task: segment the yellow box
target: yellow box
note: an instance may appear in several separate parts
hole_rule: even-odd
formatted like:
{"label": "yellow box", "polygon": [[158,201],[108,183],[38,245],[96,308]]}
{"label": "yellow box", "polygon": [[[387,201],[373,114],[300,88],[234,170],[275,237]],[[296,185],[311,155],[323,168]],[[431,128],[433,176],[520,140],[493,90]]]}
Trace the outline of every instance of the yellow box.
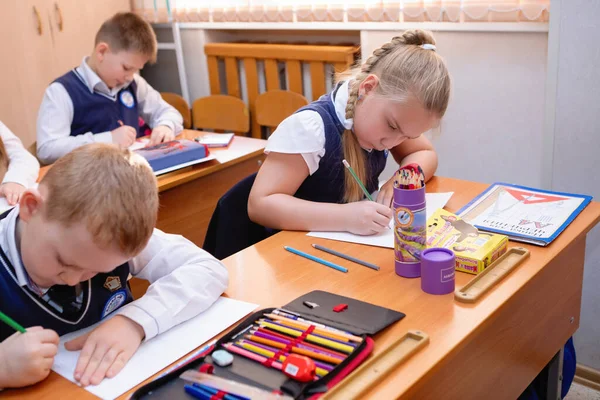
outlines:
{"label": "yellow box", "polygon": [[459,218],[454,214],[443,209],[438,209],[427,221],[427,235],[426,248],[441,247],[452,250],[455,254],[455,267],[456,271],[478,274],[499,257],[506,252],[508,245],[508,237],[504,235],[483,232]]}

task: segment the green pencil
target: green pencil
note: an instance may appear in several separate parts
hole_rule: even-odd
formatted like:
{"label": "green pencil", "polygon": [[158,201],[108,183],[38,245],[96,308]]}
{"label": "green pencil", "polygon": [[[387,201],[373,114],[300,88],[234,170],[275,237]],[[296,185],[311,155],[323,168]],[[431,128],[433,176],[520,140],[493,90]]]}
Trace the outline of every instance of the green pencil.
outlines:
{"label": "green pencil", "polygon": [[343,163],[344,165],[349,171],[360,187],[364,193],[365,195],[370,201],[374,201],[373,199],[363,184],[358,177],[355,172],[346,160],[344,158]]}
{"label": "green pencil", "polygon": [[24,328],[4,313],[0,312],[0,320],[1,320],[8,325],[17,331],[24,333],[26,332],[26,329]]}

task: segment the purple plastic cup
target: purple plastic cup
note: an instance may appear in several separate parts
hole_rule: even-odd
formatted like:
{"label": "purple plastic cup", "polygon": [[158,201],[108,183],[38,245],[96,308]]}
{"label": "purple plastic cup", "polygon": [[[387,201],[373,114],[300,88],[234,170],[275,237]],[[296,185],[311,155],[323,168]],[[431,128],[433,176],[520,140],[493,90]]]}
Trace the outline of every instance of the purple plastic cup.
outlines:
{"label": "purple plastic cup", "polygon": [[455,288],[455,255],[452,250],[444,248],[428,248],[421,253],[421,287],[423,291],[430,294],[439,295],[448,294],[454,292]]}
{"label": "purple plastic cup", "polygon": [[397,275],[408,278],[415,278],[421,276],[421,271],[420,254],[425,247],[426,241],[426,214],[425,185],[422,188],[410,190],[394,188],[394,200],[393,204],[394,214],[394,239],[395,271]]}

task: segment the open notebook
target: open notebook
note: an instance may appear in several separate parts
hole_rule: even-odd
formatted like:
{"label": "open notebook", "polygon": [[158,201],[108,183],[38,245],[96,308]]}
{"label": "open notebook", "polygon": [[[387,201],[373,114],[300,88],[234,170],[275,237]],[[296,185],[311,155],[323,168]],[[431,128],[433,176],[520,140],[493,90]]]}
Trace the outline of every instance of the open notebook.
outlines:
{"label": "open notebook", "polygon": [[[393,229],[389,229],[376,235],[366,236],[357,235],[347,232],[310,232],[306,235],[313,237],[342,241],[381,247],[394,248],[394,240]],[[426,214],[428,219],[437,209],[444,207],[454,192],[449,192],[447,193],[426,193]],[[393,218],[390,222],[390,227],[393,228]]]}

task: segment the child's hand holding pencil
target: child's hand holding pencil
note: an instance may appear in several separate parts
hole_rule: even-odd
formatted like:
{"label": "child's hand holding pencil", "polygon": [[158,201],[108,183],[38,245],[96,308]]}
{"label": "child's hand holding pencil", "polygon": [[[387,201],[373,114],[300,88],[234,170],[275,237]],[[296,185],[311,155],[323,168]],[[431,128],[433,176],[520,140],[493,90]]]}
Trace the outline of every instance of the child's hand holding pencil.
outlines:
{"label": "child's hand holding pencil", "polygon": [[39,327],[28,328],[24,333],[17,332],[0,343],[0,387],[4,388],[28,386],[36,383],[46,378],[49,374],[58,350],[59,338],[55,331]]}

